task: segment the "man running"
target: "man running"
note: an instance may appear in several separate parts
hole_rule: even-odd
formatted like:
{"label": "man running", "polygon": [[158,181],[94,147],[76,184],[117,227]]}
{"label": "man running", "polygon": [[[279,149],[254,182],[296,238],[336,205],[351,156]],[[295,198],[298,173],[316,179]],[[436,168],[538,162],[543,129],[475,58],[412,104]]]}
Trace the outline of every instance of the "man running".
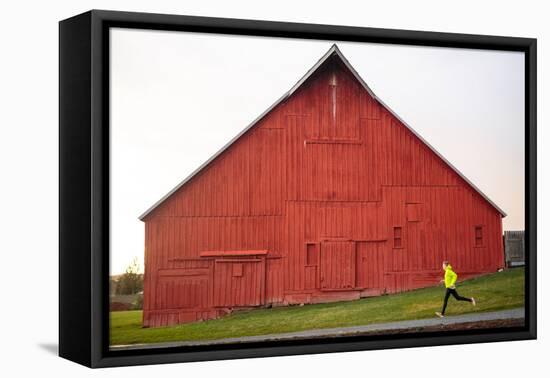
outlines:
{"label": "man running", "polygon": [[443,307],[441,312],[437,312],[435,313],[438,317],[443,318],[446,310],[448,300],[450,295],[453,295],[454,298],[459,301],[466,301],[471,302],[475,307],[476,303],[474,298],[466,298],[461,296],[457,293],[455,284],[457,279],[457,274],[453,271],[451,266],[448,261],[444,261],[442,267],[445,272],[444,279],[440,281],[445,282],[446,291],[444,299]]}

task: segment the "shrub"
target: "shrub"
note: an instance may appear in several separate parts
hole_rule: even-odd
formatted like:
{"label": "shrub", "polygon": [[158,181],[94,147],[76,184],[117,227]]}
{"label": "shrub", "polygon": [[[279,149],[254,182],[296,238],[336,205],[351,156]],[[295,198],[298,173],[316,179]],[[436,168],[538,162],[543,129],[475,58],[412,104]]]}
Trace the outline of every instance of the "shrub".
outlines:
{"label": "shrub", "polygon": [[136,300],[134,301],[132,305],[133,305],[133,310],[142,310],[143,308],[143,294],[137,294]]}
{"label": "shrub", "polygon": [[116,302],[111,302],[110,305],[110,311],[126,311],[131,310],[132,306],[132,305],[128,303]]}

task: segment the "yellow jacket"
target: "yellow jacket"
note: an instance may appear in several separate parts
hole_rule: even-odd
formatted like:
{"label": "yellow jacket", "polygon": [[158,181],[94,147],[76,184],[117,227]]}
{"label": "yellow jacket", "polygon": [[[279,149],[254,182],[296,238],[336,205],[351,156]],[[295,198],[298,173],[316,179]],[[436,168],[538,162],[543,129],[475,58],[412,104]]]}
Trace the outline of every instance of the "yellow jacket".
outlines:
{"label": "yellow jacket", "polygon": [[444,280],[446,289],[447,288],[454,288],[455,284],[456,281],[458,276],[457,275],[452,269],[451,265],[449,263],[445,269],[445,273]]}

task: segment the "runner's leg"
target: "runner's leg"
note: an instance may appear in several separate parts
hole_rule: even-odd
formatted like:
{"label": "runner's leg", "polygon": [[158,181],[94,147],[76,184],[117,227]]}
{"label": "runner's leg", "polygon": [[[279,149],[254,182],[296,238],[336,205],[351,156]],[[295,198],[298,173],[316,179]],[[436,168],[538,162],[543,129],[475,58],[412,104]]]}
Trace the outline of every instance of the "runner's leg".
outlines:
{"label": "runner's leg", "polygon": [[456,290],[457,289],[447,289],[451,291],[450,294],[452,294],[455,299],[459,301],[465,301],[472,302],[471,299],[472,298],[467,298],[460,296]]}
{"label": "runner's leg", "polygon": [[443,307],[441,313],[443,316],[445,313],[445,312],[447,305],[449,297],[451,293],[450,290],[452,289],[446,289],[444,300]]}

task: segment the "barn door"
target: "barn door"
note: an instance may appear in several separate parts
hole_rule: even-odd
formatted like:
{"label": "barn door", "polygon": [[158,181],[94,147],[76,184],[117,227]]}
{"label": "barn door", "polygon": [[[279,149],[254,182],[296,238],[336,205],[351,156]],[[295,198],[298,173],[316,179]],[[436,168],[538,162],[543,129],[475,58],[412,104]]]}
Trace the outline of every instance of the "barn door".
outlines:
{"label": "barn door", "polygon": [[383,278],[383,258],[384,242],[367,241],[369,242],[358,242],[356,247],[357,251],[357,273],[356,282],[358,288],[367,289],[381,288],[383,286],[382,282]]}
{"label": "barn door", "polygon": [[265,283],[265,258],[247,258],[245,259],[219,259],[215,260],[214,278],[214,306],[219,307],[242,307],[259,306],[264,303]]}
{"label": "barn door", "polygon": [[356,276],[355,271],[355,243],[352,241],[324,241],[321,243],[320,286],[321,290],[329,291],[330,290],[350,290],[354,288]]}

